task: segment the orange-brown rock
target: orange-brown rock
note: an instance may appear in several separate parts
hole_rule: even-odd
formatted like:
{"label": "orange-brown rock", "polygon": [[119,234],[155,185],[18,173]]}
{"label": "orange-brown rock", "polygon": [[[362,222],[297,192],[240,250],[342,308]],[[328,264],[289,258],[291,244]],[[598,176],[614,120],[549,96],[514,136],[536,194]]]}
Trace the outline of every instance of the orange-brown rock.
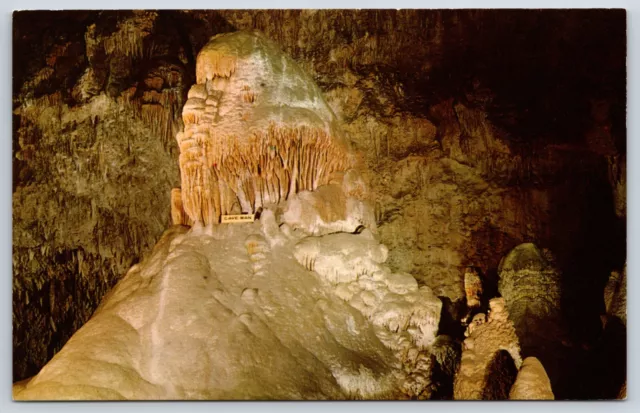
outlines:
{"label": "orange-brown rock", "polygon": [[204,224],[218,223],[221,215],[234,211],[251,212],[264,205],[278,203],[303,190],[313,190],[322,185],[328,184],[333,173],[347,170],[355,162],[337,124],[335,116],[312,79],[273,43],[258,33],[235,32],[214,37],[199,53],[196,64],[197,83],[191,89],[182,113],[185,129],[177,135],[180,152],[180,165],[182,180],[182,201],[185,212],[193,221]]}

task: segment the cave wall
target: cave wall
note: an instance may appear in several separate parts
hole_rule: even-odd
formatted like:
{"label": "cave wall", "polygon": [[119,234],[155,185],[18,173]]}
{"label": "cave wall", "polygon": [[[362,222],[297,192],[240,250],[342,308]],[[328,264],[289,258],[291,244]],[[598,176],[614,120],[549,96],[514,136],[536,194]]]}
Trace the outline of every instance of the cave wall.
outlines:
{"label": "cave wall", "polygon": [[497,292],[497,264],[506,253],[521,242],[533,242],[553,251],[563,272],[567,316],[577,342],[592,340],[599,332],[598,315],[603,312],[602,291],[611,270],[623,268],[625,257],[625,181],[626,145],[625,114],[625,11],[353,10],[226,10],[222,11],[149,11],[55,12],[19,12],[14,14],[13,259],[14,381],[33,375],[93,313],[103,295],[132,265],[148,253],[170,221],[170,189],[179,186],[178,151],[174,136],[181,126],[179,114],[195,75],[195,56],[213,34],[238,30],[258,30],[277,43],[313,77],[341,122],[346,135],[368,166],[381,239],[390,248],[389,263],[394,270],[410,273],[442,298],[451,318],[460,318],[464,268],[478,267],[489,292]]}

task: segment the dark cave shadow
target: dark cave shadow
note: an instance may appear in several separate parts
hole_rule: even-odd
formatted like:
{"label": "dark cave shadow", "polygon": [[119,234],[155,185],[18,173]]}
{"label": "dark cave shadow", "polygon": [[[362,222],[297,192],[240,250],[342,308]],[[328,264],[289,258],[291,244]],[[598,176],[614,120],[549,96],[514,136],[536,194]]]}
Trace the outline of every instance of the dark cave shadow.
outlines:
{"label": "dark cave shadow", "polygon": [[514,361],[510,354],[505,350],[498,350],[494,356],[493,360],[487,368],[487,374],[486,372],[487,381],[482,394],[482,400],[508,400],[510,390],[514,383],[518,372]]}
{"label": "dark cave shadow", "polygon": [[466,305],[464,300],[459,300],[453,303],[450,298],[441,295],[439,298],[442,302],[442,306],[438,328],[438,335],[447,335],[457,340],[464,340],[464,333],[466,328],[461,324],[460,320],[466,311]]}
{"label": "dark cave shadow", "polygon": [[[551,212],[551,235],[542,243],[552,251],[556,261],[556,265],[561,272],[561,319],[557,321],[557,332],[552,332],[553,320],[530,320],[535,324],[524,333],[519,329],[523,357],[533,356],[538,357],[548,373],[556,399],[574,399],[589,400],[612,397],[613,390],[619,381],[613,376],[620,376],[620,368],[609,371],[601,365],[612,357],[626,357],[626,347],[619,342],[626,340],[614,323],[604,332],[600,317],[604,312],[604,288],[612,270],[622,270],[626,259],[626,222],[615,215],[613,194],[607,175],[607,165],[604,156],[586,155],[591,157],[580,161],[582,169],[566,175],[566,181],[553,188],[550,198]],[[615,348],[618,355],[609,355],[608,351]]]}

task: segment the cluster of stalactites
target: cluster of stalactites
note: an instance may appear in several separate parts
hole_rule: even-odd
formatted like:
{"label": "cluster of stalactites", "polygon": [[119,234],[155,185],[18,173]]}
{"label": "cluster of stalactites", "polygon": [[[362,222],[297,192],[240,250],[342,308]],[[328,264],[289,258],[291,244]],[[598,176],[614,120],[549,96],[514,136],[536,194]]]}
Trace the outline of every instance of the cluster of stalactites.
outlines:
{"label": "cluster of stalactites", "polygon": [[314,190],[319,186],[328,184],[332,173],[347,170],[349,163],[344,150],[337,145],[326,131],[318,128],[279,126],[272,122],[265,133],[252,133],[247,142],[232,136],[217,135],[214,127],[208,131],[193,131],[189,129],[177,136],[180,149],[180,166],[182,178],[181,203],[187,216],[193,221],[205,224],[218,223],[221,215],[231,213],[237,203],[242,212],[252,213],[261,206],[270,203],[278,203],[292,194],[305,190]]}
{"label": "cluster of stalactites", "polygon": [[198,63],[196,67],[196,82],[199,84],[204,84],[207,80],[211,80],[217,77],[223,77],[228,78],[235,72],[237,65],[237,57],[223,50],[211,49],[206,47],[198,54]]}

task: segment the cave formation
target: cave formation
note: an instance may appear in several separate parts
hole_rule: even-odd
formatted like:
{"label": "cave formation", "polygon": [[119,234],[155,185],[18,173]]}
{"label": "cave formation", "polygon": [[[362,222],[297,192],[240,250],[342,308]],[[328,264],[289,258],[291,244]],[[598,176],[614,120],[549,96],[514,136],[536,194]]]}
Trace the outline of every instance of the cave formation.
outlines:
{"label": "cave formation", "polygon": [[[457,399],[618,399],[626,395],[626,13],[620,10],[227,10],[219,11],[35,11],[13,13],[13,393],[15,399]],[[226,216],[250,220],[224,224]]]}

